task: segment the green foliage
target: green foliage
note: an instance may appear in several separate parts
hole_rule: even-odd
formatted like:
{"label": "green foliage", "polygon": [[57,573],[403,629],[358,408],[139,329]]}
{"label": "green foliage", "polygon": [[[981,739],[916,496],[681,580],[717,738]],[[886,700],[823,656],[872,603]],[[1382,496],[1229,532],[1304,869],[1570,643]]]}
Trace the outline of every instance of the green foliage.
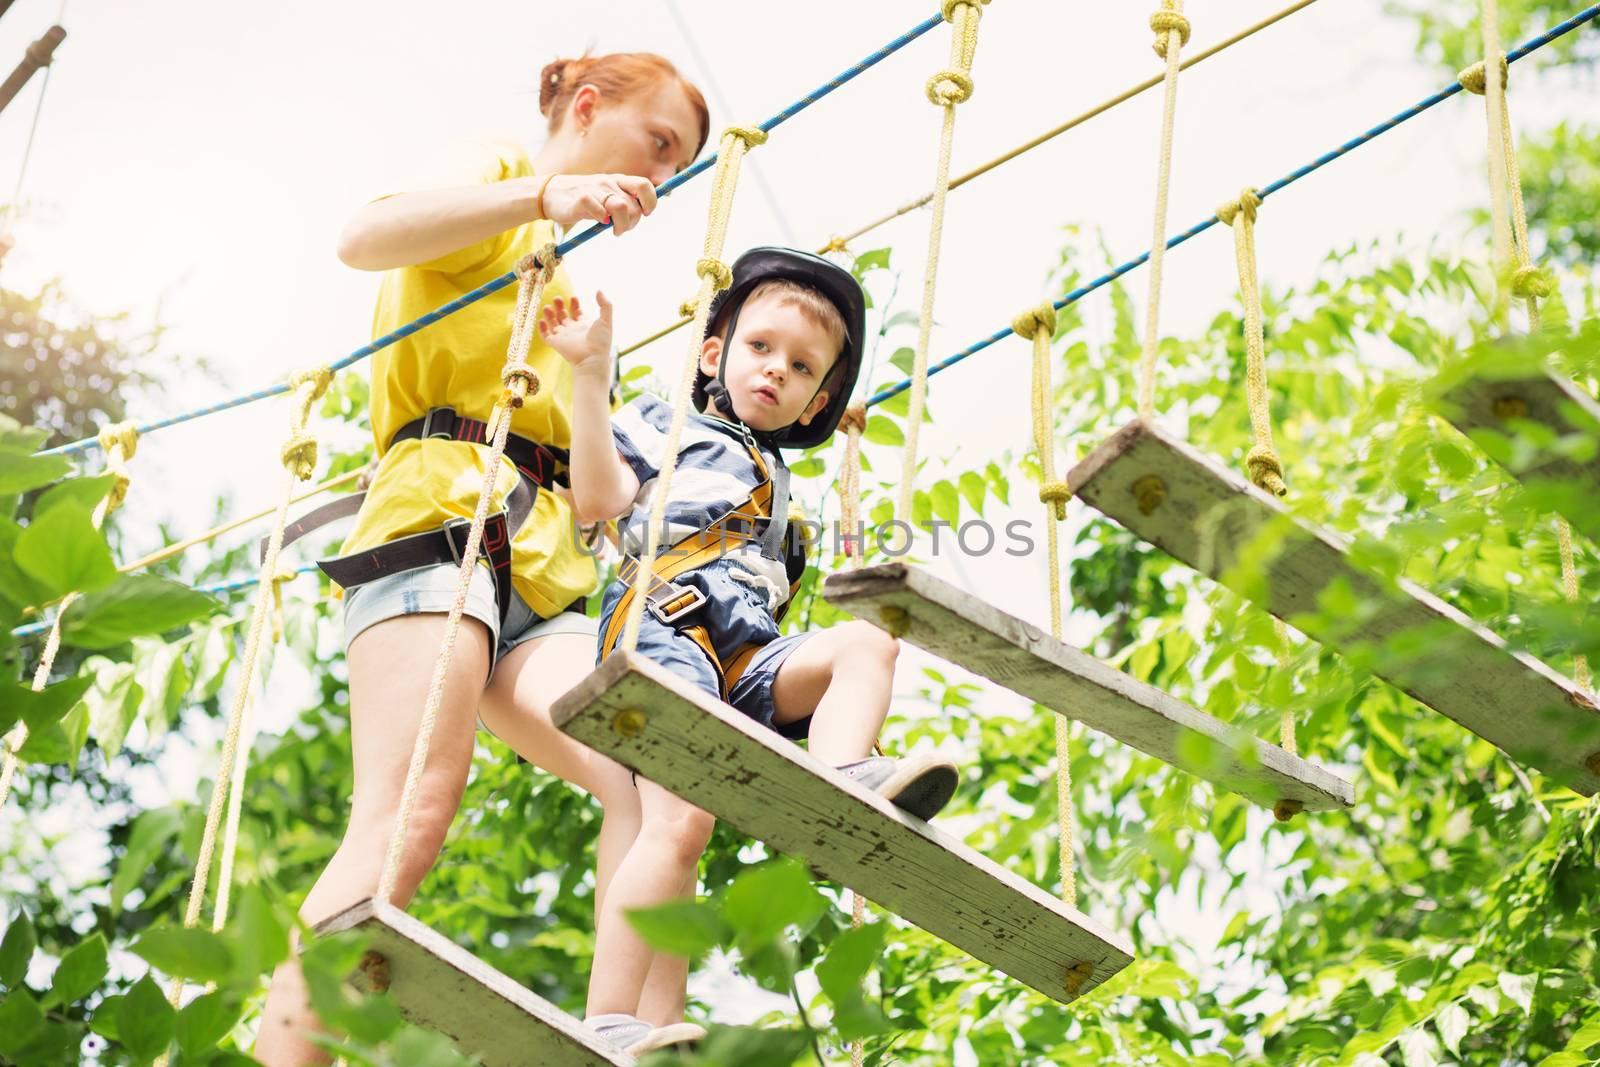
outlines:
{"label": "green foliage", "polygon": [[[1481,0],[1385,0],[1385,10],[1415,23],[1418,54],[1426,61],[1441,65],[1453,73],[1483,58]],[[1566,20],[1583,7],[1558,0],[1499,0],[1501,47],[1506,51]],[[1600,56],[1600,47],[1593,33],[1579,29],[1519,63],[1517,69],[1526,72],[1529,68],[1593,64]]]}

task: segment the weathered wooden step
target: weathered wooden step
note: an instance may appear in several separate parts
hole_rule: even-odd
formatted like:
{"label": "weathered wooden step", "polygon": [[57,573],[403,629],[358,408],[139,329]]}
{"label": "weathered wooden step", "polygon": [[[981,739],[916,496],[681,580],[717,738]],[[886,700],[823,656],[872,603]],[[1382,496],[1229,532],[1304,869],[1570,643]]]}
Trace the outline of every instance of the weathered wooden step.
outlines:
{"label": "weathered wooden step", "polygon": [[1303,810],[1329,810],[1353,804],[1352,785],[1331,773],[1194,708],[1155,687],[1139,681],[930,574],[902,564],[892,563],[834,573],[825,582],[824,595],[830,602],[938,656],[1137,749],[1270,808],[1288,800]]}
{"label": "weathered wooden step", "polygon": [[[1447,419],[1469,437],[1485,431],[1514,436],[1519,419],[1542,426],[1558,439],[1582,436],[1600,443],[1600,405],[1583,389],[1559,373],[1547,370],[1510,379],[1482,376],[1467,377],[1443,393],[1439,407]],[[1510,473],[1525,483],[1560,482],[1594,500],[1600,493],[1600,447],[1586,458],[1578,458],[1554,447],[1541,447],[1531,456],[1521,457]],[[1578,509],[1568,519],[1591,539],[1600,540],[1600,508]]]}
{"label": "weathered wooden step", "polygon": [[860,787],[795,745],[653,663],[635,655],[617,653],[554,705],[552,715],[557,727],[775,849],[803,859],[826,878],[844,885],[1049,997],[1066,1003],[1104,982],[1132,961],[1132,944],[1022,878],[983,858],[967,846]]}
{"label": "weathered wooden step", "polygon": [[354,981],[368,992],[387,992],[407,1021],[450,1037],[464,1055],[475,1056],[486,1067],[521,1067],[533,1063],[555,1067],[629,1067],[637,1061],[619,1052],[583,1024],[396,907],[367,898],[315,926],[319,936],[353,930],[369,940],[369,951]]}
{"label": "weathered wooden step", "polygon": [[[1291,516],[1280,502],[1151,424],[1136,420],[1119,430],[1068,474],[1073,493],[1155,546],[1255,602],[1323,644],[1351,656],[1370,671],[1525,763],[1586,796],[1600,789],[1600,716],[1591,695],[1532,656],[1510,650],[1502,639],[1411,582],[1385,580],[1351,562],[1347,542]],[[1334,588],[1360,607],[1349,613],[1319,611],[1320,596]]]}

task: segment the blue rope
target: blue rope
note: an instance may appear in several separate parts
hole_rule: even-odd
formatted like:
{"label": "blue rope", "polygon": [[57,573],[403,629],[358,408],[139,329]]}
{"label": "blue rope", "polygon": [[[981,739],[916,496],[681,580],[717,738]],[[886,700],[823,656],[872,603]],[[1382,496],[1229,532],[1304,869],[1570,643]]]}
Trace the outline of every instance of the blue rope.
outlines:
{"label": "blue rope", "polygon": [[[934,14],[761,124],[759,129],[769,132],[942,23],[943,14]],[[342,370],[515,282],[516,272],[509,271],[472,291],[357,349],[329,365],[333,371]],[[288,392],[288,384],[280,383],[211,405],[138,426],[137,431],[142,436],[172,426]],[[655,188],[658,197],[665,197],[690,180],[715,165],[718,155],[714,153]],[[561,258],[610,228],[610,224],[596,223],[558,246],[555,253]],[[44,450],[40,455],[72,454],[98,447],[97,437],[89,437]]]}
{"label": "blue rope", "polygon": [[[1259,190],[1262,200],[1462,91],[1458,81]],[[1513,63],[1600,16],[1599,3],[1531,39],[1508,54],[1508,62]],[[1151,253],[1145,252],[1054,301],[1053,306],[1059,311],[1147,262]],[[1012,335],[1014,330],[1005,328],[929,367],[930,376],[958,363]],[[1219,223],[1214,215],[1168,240],[1165,247],[1170,250],[1186,242]],[[876,393],[865,404],[870,407],[886,401],[910,388],[912,382],[908,379]]]}
{"label": "blue rope", "polygon": [[[259,584],[261,578],[257,575],[247,578],[215,583],[194,588],[196,592],[208,594],[221,594],[237,591]],[[11,637],[24,637],[36,635],[45,632],[54,624],[50,621],[43,621],[21,626],[11,630]],[[313,572],[319,569],[315,564],[301,566],[292,573],[296,576]]]}

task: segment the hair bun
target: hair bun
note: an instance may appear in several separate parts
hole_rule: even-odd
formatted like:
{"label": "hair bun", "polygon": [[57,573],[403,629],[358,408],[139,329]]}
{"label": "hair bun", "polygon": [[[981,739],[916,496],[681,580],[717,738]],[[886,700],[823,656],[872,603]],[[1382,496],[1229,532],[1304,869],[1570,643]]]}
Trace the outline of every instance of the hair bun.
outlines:
{"label": "hair bun", "polygon": [[557,95],[569,64],[570,60],[554,60],[541,70],[539,96],[539,111],[542,116],[549,118],[553,101]]}

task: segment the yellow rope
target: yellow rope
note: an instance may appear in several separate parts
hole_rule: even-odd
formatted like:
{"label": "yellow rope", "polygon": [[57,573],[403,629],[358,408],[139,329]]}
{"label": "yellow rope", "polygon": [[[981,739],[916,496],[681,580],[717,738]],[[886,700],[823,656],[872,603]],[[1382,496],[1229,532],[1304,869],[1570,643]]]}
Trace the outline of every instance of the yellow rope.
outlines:
{"label": "yellow rope", "polygon": [[[98,435],[99,443],[107,459],[107,470],[113,474],[113,484],[91,514],[91,522],[95,529],[99,530],[110,513],[122,504],[126,497],[129,484],[126,465],[136,452],[139,434],[131,421],[107,425]],[[79,592],[71,592],[63,599],[50,629],[32,680],[31,689],[35,692],[41,691],[48,681],[60,648],[62,623],[65,613],[80,596]],[[4,757],[0,767],[0,808],[4,807],[20,760],[19,753],[28,738],[26,723],[18,723],[4,742]]]}
{"label": "yellow rope", "polygon": [[[292,400],[289,434],[279,455],[289,475],[275,517],[261,569],[262,580],[258,588],[241,661],[240,676],[232,704],[184,916],[184,927],[190,928],[198,925],[238,754],[244,711],[251,695],[272,596],[272,588],[290,504],[297,482],[309,479],[317,458],[317,442],[306,430],[312,407],[332,382],[332,372],[327,366],[293,374],[289,381]],[[185,985],[180,979],[169,990],[169,1002],[176,1008]],[[231,856],[235,844],[231,839],[224,841],[224,854]],[[166,1063],[165,1055],[157,1063]]]}
{"label": "yellow rope", "polygon": [[846,449],[839,477],[839,489],[841,512],[840,524],[844,532],[846,557],[852,560],[856,567],[865,563],[864,529],[860,531],[863,541],[855,540],[861,521],[861,490],[860,486],[861,466],[861,439],[867,417],[864,405],[856,404],[846,408],[838,426],[846,432]]}
{"label": "yellow rope", "polygon": [[500,376],[505,387],[490,417],[489,450],[473,517],[458,569],[456,589],[432,675],[399,806],[380,875],[377,899],[387,904],[392,900],[410,821],[427,758],[472,579],[478,560],[483,531],[499,481],[513,413],[540,387],[538,378],[526,361],[545,287],[559,261],[553,245],[546,245],[517,264],[519,286],[506,357]]}
{"label": "yellow rope", "polygon": [[[1065,517],[1065,505],[1071,494],[1068,484],[1057,479],[1052,419],[1054,394],[1051,370],[1051,346],[1057,324],[1057,311],[1047,302],[1016,317],[1011,327],[1018,336],[1032,341],[1031,414],[1033,441],[1040,468],[1041,484],[1039,498],[1046,508],[1047,558],[1051,635],[1058,641],[1063,639],[1062,601],[1063,597],[1058,525]],[[1059,860],[1062,874],[1062,898],[1069,907],[1076,907],[1077,891],[1073,856],[1074,816],[1071,793],[1070,756],[1071,721],[1058,714],[1055,724],[1058,800]]]}
{"label": "yellow rope", "polygon": [[[1570,603],[1577,603],[1580,591],[1574,560],[1570,526],[1564,518],[1557,516],[1556,521],[1561,562],[1564,597]],[[1581,689],[1591,689],[1590,667],[1586,655],[1580,653],[1575,656],[1574,679]]]}
{"label": "yellow rope", "polygon": [[957,106],[971,96],[973,89],[970,71],[975,52],[982,7],[989,0],[945,0],[945,17],[952,25],[950,67],[933,76],[927,84],[927,99],[944,110],[932,202],[932,210],[922,297],[905,434],[902,473],[896,515],[911,521],[920,427],[926,404],[927,367],[946,202],[950,179],[950,171]]}
{"label": "yellow rope", "polygon": [[1150,23],[1156,34],[1155,52],[1166,60],[1165,88],[1152,242],[1149,258],[1149,285],[1138,389],[1138,413],[1143,418],[1153,417],[1161,290],[1164,265],[1169,192],[1181,46],[1189,39],[1190,26],[1182,14],[1182,0],[1162,0],[1163,7],[1151,16]]}
{"label": "yellow rope", "polygon": [[673,398],[672,418],[663,448],[662,460],[647,527],[645,551],[641,556],[620,647],[630,652],[636,649],[646,600],[644,593],[653,577],[671,480],[676,470],[678,448],[692,398],[692,388],[706,330],[710,306],[715,293],[731,284],[731,271],[720,259],[724,248],[742,160],[749,150],[766,142],[767,134],[758,128],[733,126],[723,132],[715,171],[703,251],[695,269],[701,280],[695,303],[691,338]]}
{"label": "yellow rope", "polygon": [[[1506,325],[1509,303],[1507,285],[1512,269],[1511,231],[1507,201],[1508,166],[1505,148],[1506,102],[1505,96],[1506,80],[1499,60],[1502,56],[1499,39],[1498,0],[1482,0],[1480,21],[1485,60],[1482,70],[1488,125],[1488,168],[1491,197],[1493,267],[1496,280],[1495,321],[1502,329]],[[1492,56],[1497,62],[1487,62]]]}
{"label": "yellow rope", "polygon": [[[1162,83],[1164,75],[1157,75],[1125,90],[1066,121],[1004,152],[951,180],[948,189],[952,191],[1108,111]],[[1222,40],[1182,62],[1179,70],[1185,70],[1228,49],[1313,4],[1317,0],[1297,0],[1292,4]],[[929,204],[934,196],[931,191],[847,233],[833,236],[816,250],[819,255],[848,252],[849,244],[882,226]],[[620,350],[619,358],[628,356],[690,323],[690,313],[681,310],[678,321]]]}

